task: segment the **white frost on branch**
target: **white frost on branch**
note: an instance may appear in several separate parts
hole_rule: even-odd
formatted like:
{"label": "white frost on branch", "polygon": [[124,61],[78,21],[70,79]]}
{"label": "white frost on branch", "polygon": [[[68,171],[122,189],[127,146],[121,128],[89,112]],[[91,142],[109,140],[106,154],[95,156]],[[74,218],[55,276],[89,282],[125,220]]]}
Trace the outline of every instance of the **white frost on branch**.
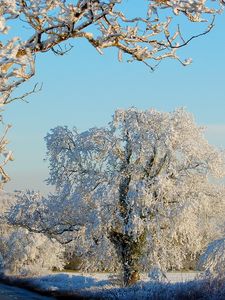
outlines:
{"label": "white frost on branch", "polygon": [[2,189],[3,185],[3,184],[7,183],[10,179],[4,168],[5,168],[5,166],[8,162],[13,160],[13,156],[12,151],[8,150],[7,148],[8,140],[6,137],[7,133],[11,126],[12,125],[8,125],[4,127],[4,130],[2,135],[0,138],[0,189]]}
{"label": "white frost on branch", "polygon": [[[0,47],[0,103],[3,105],[13,101],[12,93],[15,88],[32,77],[35,73],[35,55],[39,52],[44,52],[52,50],[57,54],[63,54],[62,48],[56,49],[60,44],[71,39],[84,38],[101,53],[103,48],[114,47],[119,50],[119,60],[122,60],[122,53],[128,54],[133,60],[146,61],[160,61],[166,57],[177,59],[185,65],[191,63],[189,59],[181,61],[176,53],[177,49],[186,45],[190,40],[206,33],[212,28],[212,22],[203,34],[195,34],[186,39],[182,36],[180,28],[174,28],[172,20],[174,15],[183,14],[190,22],[201,22],[205,20],[210,20],[209,16],[222,12],[222,1],[198,0],[191,1],[175,0],[139,1],[135,4],[131,4],[121,0],[108,0],[104,1],[94,0],[83,1],[41,0],[1,0],[0,5],[0,32],[1,36]],[[130,16],[133,5],[143,6],[145,13],[141,15]]]}

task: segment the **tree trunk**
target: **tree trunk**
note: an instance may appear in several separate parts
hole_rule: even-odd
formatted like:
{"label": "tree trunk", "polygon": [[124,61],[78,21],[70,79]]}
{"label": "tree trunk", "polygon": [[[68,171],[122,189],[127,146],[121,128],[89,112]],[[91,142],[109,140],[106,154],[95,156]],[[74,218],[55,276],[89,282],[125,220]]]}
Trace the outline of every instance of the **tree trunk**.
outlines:
{"label": "tree trunk", "polygon": [[143,252],[143,247],[145,243],[146,239],[146,233],[141,234],[139,238],[136,240],[131,236],[113,231],[112,230],[109,237],[115,248],[120,262],[121,262],[123,274],[123,285],[125,286],[129,286],[136,283],[140,278],[140,270],[139,261],[141,256]]}
{"label": "tree trunk", "polygon": [[[119,212],[121,217],[123,221],[123,225],[122,233],[116,230],[112,230],[109,234],[109,238],[114,245],[117,253],[118,258],[122,266],[123,274],[123,285],[128,286],[133,284],[137,282],[140,277],[139,274],[139,259],[142,254],[143,250],[143,246],[146,240],[146,233],[142,234],[136,239],[132,234],[128,232],[127,228],[129,227],[130,217],[132,214],[132,206],[130,205],[128,197],[129,186],[131,179],[131,175],[129,174],[124,175],[126,176],[122,176],[119,187]],[[127,160],[126,162],[128,166],[131,154],[128,146],[127,153]]]}

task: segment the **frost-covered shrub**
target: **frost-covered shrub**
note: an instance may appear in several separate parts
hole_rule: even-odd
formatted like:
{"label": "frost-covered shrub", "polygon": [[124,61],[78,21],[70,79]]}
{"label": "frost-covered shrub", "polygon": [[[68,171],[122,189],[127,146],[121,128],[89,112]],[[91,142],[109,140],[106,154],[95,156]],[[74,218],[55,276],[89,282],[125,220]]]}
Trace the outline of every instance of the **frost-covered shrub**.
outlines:
{"label": "frost-covered shrub", "polygon": [[42,234],[31,233],[26,230],[22,229],[14,230],[6,237],[0,239],[0,244],[1,252],[3,259],[3,268],[5,273],[26,275],[31,274],[41,274],[53,269],[55,267],[62,270],[64,264],[63,259],[63,248],[58,242],[52,241]]}
{"label": "frost-covered shrub", "polygon": [[200,258],[199,261],[199,268],[205,271],[205,275],[208,277],[213,278],[217,278],[224,279],[225,281],[225,238],[217,240],[216,240],[209,244],[207,248]]}
{"label": "frost-covered shrub", "polygon": [[[17,226],[9,225],[8,212],[19,203],[23,202],[23,197],[18,197],[21,193],[10,193],[1,192],[0,195],[1,224],[0,229],[0,270],[9,274],[21,274],[25,275],[32,274],[41,274],[53,269],[53,268],[62,269],[64,264],[64,248],[61,244],[54,240],[50,240],[48,237],[41,233],[33,233],[24,228]],[[28,196],[33,196],[34,201],[40,198],[33,193],[28,192]],[[21,211],[21,218],[26,212]]]}

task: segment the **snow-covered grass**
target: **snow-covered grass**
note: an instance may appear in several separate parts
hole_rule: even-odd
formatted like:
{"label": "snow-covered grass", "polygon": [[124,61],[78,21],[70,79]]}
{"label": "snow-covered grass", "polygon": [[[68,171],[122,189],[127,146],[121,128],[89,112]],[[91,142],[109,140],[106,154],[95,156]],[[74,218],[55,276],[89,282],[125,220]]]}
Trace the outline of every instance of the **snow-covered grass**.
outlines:
{"label": "snow-covered grass", "polygon": [[69,273],[53,273],[45,276],[31,277],[28,280],[29,284],[35,287],[40,291],[49,292],[61,296],[65,295],[68,296],[77,295],[91,299],[117,299],[119,300],[140,299],[144,300],[155,299],[225,299],[225,283],[222,283],[219,290],[212,287],[207,281],[195,279],[197,275],[197,272],[183,273],[167,273],[168,282],[157,282],[149,280],[146,275],[142,275],[141,280],[134,286],[127,288],[122,288],[115,279],[114,274],[104,273]]}
{"label": "snow-covered grass", "polygon": [[167,281],[161,282],[148,279],[147,275],[142,274],[141,279],[137,284],[130,287],[124,288],[120,286],[114,274],[104,273],[83,273],[65,272],[57,273],[55,272],[44,276],[28,277],[15,276],[11,277],[6,277],[6,279],[10,284],[19,286],[33,290],[47,296],[53,296],[57,299],[92,299],[99,300],[103,299],[116,300],[174,300],[186,299],[201,300],[225,300],[225,280],[218,280],[210,281],[206,279],[199,279],[197,272],[191,272],[185,273],[175,272],[167,273]]}
{"label": "snow-covered grass", "polygon": [[[108,288],[118,286],[119,288],[118,280],[116,280],[117,276],[113,274],[109,273],[90,273],[68,272],[64,272],[56,273],[56,272],[45,276],[33,277],[32,278],[33,283],[38,286],[45,290],[63,290],[71,292],[71,291],[78,290],[90,289],[95,288]],[[178,272],[168,272],[166,274],[167,280],[164,281],[168,283],[172,283],[185,282],[195,280],[198,275],[198,272],[184,272],[186,273]],[[142,274],[140,282],[143,284],[146,284],[150,282],[147,274]]]}

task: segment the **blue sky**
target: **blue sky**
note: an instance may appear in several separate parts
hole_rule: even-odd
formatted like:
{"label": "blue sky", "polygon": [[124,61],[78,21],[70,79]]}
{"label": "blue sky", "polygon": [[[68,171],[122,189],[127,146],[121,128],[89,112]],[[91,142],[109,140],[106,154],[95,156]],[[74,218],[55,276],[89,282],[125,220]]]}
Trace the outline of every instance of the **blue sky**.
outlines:
{"label": "blue sky", "polygon": [[130,63],[121,63],[117,61],[117,51],[112,49],[106,50],[104,56],[99,55],[97,51],[84,41],[80,40],[73,41],[74,48],[63,57],[56,56],[52,53],[46,53],[37,56],[37,74],[20,92],[31,89],[36,82],[43,83],[42,91],[29,97],[29,103],[15,102],[7,107],[4,116],[5,123],[11,123],[13,126],[9,134],[10,143],[9,147],[14,151],[15,161],[10,163],[7,169],[13,180],[4,187],[9,191],[16,189],[34,189],[47,193],[50,189],[44,182],[48,175],[48,165],[43,161],[46,149],[43,138],[50,129],[58,125],[76,126],[80,131],[95,126],[103,126],[109,121],[115,109],[133,106],[143,109],[153,107],[162,111],[170,111],[182,106],[194,114],[196,121],[199,125],[206,125],[208,129],[206,135],[210,142],[221,147],[225,147],[225,37],[224,33],[225,23],[224,15],[217,17],[215,29],[207,35],[194,41],[190,45],[179,52],[181,57],[193,57],[193,64],[187,67],[182,66],[174,60],[164,60],[153,74],[144,64],[138,62]]}

